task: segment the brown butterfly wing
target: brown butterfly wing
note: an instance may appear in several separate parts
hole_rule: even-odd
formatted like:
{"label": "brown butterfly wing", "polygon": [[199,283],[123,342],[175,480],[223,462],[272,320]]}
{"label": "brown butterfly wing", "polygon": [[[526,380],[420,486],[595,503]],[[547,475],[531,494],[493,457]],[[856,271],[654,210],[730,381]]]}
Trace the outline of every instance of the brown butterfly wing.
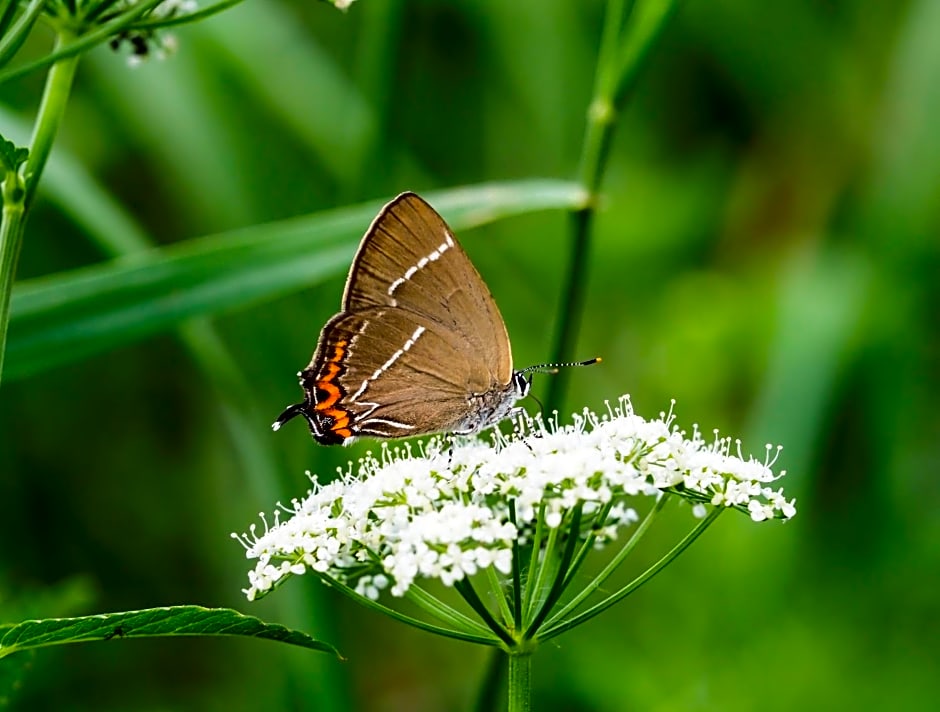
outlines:
{"label": "brown butterfly wing", "polygon": [[297,415],[304,415],[316,440],[324,444],[343,443],[358,435],[397,437],[438,432],[474,432],[505,417],[516,397],[509,340],[502,317],[487,287],[438,212],[414,193],[403,193],[384,207],[365,234],[349,272],[341,311],[324,326],[312,361],[300,375],[306,401],[286,409],[275,423],[275,428]]}
{"label": "brown butterfly wing", "polygon": [[343,310],[350,313],[373,307],[385,306],[409,310],[438,324],[440,328],[459,334],[464,341],[463,358],[482,364],[498,383],[507,384],[512,376],[512,361],[509,339],[502,316],[486,285],[442,217],[425,201],[414,193],[402,193],[381,210],[364,237],[351,267],[343,301]]}
{"label": "brown butterfly wing", "polygon": [[469,393],[489,390],[494,387],[466,357],[462,338],[455,332],[441,328],[437,323],[408,310],[389,307],[373,307],[337,315],[324,327],[317,353],[319,360],[301,374],[304,388],[313,395],[311,415],[318,420],[318,429],[339,441],[359,434],[383,437],[400,437],[461,429],[461,422],[466,416]]}

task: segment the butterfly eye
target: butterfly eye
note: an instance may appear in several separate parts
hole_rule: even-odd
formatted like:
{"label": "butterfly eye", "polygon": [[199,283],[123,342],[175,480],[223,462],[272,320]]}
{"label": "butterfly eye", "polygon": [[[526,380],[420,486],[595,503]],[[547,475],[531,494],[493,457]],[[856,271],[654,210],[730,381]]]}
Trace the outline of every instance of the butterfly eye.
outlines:
{"label": "butterfly eye", "polygon": [[323,403],[327,401],[331,397],[331,393],[326,389],[317,385],[315,394],[316,396],[316,403]]}

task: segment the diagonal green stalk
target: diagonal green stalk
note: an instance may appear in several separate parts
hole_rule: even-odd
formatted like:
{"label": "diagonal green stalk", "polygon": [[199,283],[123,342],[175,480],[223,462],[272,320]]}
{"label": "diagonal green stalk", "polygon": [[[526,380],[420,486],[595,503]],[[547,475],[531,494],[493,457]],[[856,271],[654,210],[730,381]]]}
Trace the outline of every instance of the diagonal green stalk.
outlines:
{"label": "diagonal green stalk", "polygon": [[522,593],[521,608],[518,616],[523,625],[532,604],[532,600],[535,590],[534,579],[539,573],[539,553],[541,549],[544,530],[544,503],[540,508],[536,520],[535,531],[529,544],[531,550],[527,567],[526,581]]}
{"label": "diagonal green stalk", "polygon": [[615,557],[596,575],[592,581],[579,592],[577,596],[570,601],[548,621],[546,628],[550,628],[570,612],[575,610],[589,597],[602,586],[609,576],[613,574],[633,550],[649,528],[658,514],[664,507],[668,499],[666,496],[661,496],[647,514],[643,521]]}
{"label": "diagonal green stalk", "polygon": [[32,0],[19,17],[14,25],[0,39],[0,68],[8,63],[25,41],[28,35],[46,4],[45,0]]}
{"label": "diagonal green stalk", "polygon": [[[563,586],[567,587],[580,568],[590,551],[592,551],[597,537],[594,531],[591,531],[585,539],[572,561],[570,565]],[[604,505],[595,516],[594,522],[605,522],[613,505],[613,500]]]}
{"label": "diagonal green stalk", "polygon": [[[40,176],[51,151],[52,145],[62,120],[73,83],[78,61],[78,56],[54,64],[48,73],[26,162],[22,170],[22,178],[11,173],[4,179],[3,206],[0,228],[0,380],[2,380],[3,361],[6,345],[10,311],[10,302],[26,219]],[[62,32],[57,37],[55,46],[58,50],[67,47],[73,38],[68,33]]]}
{"label": "diagonal green stalk", "polygon": [[454,630],[434,625],[400,612],[364,596],[337,580],[325,574],[318,574],[328,586],[335,588],[359,604],[365,607],[422,630],[446,637],[489,646],[498,645],[499,642],[496,637],[488,635],[484,636]]}
{"label": "diagonal green stalk", "polygon": [[497,607],[504,622],[507,627],[511,625],[514,619],[510,604],[505,593],[504,586],[495,567],[493,565],[486,567],[486,573],[488,584],[496,600]]}
{"label": "diagonal green stalk", "polygon": [[517,643],[507,629],[496,620],[480,598],[469,579],[464,578],[454,583],[454,587],[474,610],[495,635],[501,640],[508,650],[516,649]]}
{"label": "diagonal green stalk", "polygon": [[569,572],[580,531],[583,502],[574,507],[570,519],[566,528],[569,534],[565,547],[555,573],[555,579],[539,610],[534,617],[524,633],[523,638],[528,639],[534,638],[539,628],[563,593],[567,584],[570,580]]}
{"label": "diagonal green stalk", "polygon": [[[539,548],[535,548],[533,552],[533,559],[536,563],[534,569],[530,569],[530,574],[527,586],[528,602],[525,607],[523,620],[526,630],[530,628],[531,624],[547,598],[549,589],[547,579],[556,569],[555,551],[558,536],[561,526],[549,529],[549,534],[542,554],[539,560]],[[544,518],[544,506],[540,517]],[[534,570],[535,576],[531,575]]]}
{"label": "diagonal green stalk", "polygon": [[[519,631],[522,627],[523,604],[522,601],[522,590],[521,547],[519,546],[518,537],[514,537],[512,545],[513,549],[512,553],[513,621],[514,630]],[[509,504],[510,508],[510,519],[512,523],[518,531],[518,525],[515,506],[515,500],[511,500]]]}
{"label": "diagonal green stalk", "polygon": [[[598,203],[598,194],[609,157],[615,121],[658,39],[678,4],[678,0],[609,0],[606,10],[593,94],[589,108],[577,178],[589,197],[586,204],[571,214],[572,232],[569,263],[561,299],[562,309],[550,360],[560,363],[573,357],[573,349],[579,329],[587,283],[587,266],[590,249],[592,224]],[[558,410],[569,379],[569,370],[563,369],[550,380],[544,406],[547,412]]]}
{"label": "diagonal green stalk", "polygon": [[648,581],[674,560],[698,538],[715,520],[725,509],[721,506],[717,506],[689,533],[664,556],[629,584],[607,598],[572,619],[561,622],[554,626],[547,626],[543,633],[538,637],[541,642],[561,634],[589,620],[624,598]]}
{"label": "diagonal green stalk", "polygon": [[[29,149],[29,154],[23,172],[26,193],[24,202],[27,212],[30,207],[36,191],[41,174],[51,152],[53,143],[64,116],[78,63],[78,56],[72,56],[55,63],[48,73]],[[66,50],[74,44],[74,36],[63,29],[57,35],[53,53]]]}
{"label": "diagonal green stalk", "polygon": [[5,350],[13,280],[20,251],[24,210],[23,202],[24,188],[21,178],[16,171],[8,171],[3,183],[3,199],[2,216],[0,216],[0,376],[2,376],[3,359]]}
{"label": "diagonal green stalk", "polygon": [[245,0],[222,0],[222,1],[187,14],[154,19],[152,16],[145,20],[131,23],[128,27],[134,29],[155,29],[171,27],[194,23],[219,13],[244,1]]}
{"label": "diagonal green stalk", "polygon": [[415,584],[412,584],[408,589],[406,596],[425,611],[434,616],[444,623],[448,623],[468,633],[484,636],[490,636],[489,629],[450,606]]}

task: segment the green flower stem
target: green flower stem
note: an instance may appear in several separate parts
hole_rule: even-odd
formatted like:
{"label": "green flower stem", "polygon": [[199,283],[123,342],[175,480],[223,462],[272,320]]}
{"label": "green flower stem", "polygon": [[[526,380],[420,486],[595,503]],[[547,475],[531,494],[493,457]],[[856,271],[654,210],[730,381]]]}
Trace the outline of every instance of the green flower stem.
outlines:
{"label": "green flower stem", "polygon": [[504,587],[494,565],[486,567],[486,573],[489,586],[496,600],[497,606],[505,624],[507,627],[512,625],[514,620],[513,613],[511,609],[505,593]]}
{"label": "green flower stem", "polygon": [[632,582],[607,598],[574,618],[562,622],[553,627],[548,626],[543,633],[539,635],[539,640],[544,641],[561,634],[585,622],[617,603],[649,580],[681,554],[687,548],[711,525],[724,510],[723,506],[718,506],[711,511],[708,516],[704,519],[671,550]]}
{"label": "green flower stem", "polygon": [[[27,212],[35,195],[39,180],[46,163],[63,117],[72,86],[79,59],[78,55],[65,58],[52,66],[48,74],[42,97],[23,175],[26,189],[25,206]],[[57,36],[53,52],[66,50],[73,42],[74,36],[66,30],[60,30]]]}
{"label": "green flower stem", "polygon": [[325,574],[318,574],[325,584],[338,590],[346,595],[357,603],[363,606],[419,629],[445,637],[488,646],[499,645],[500,641],[492,635],[476,635],[440,627],[412,617],[359,594],[353,589]]}
{"label": "green flower stem", "polygon": [[527,612],[531,610],[532,600],[536,587],[532,583],[539,570],[539,556],[542,546],[542,541],[544,534],[544,502],[537,516],[535,530],[530,543],[526,546],[531,547],[529,562],[525,571],[527,583],[522,591],[522,603],[520,617],[522,621],[527,620]]}
{"label": "green flower stem", "polygon": [[[8,332],[10,301],[23,235],[26,217],[37,187],[38,181],[50,153],[52,145],[63,117],[73,82],[78,61],[76,56],[53,65],[48,74],[27,158],[21,179],[17,175],[8,174],[4,181],[2,221],[0,225],[0,379],[2,379],[3,358]],[[70,34],[61,31],[56,40],[56,50],[67,47],[72,38]]]}
{"label": "green flower stem", "polygon": [[0,217],[0,377],[2,372],[9,317],[12,284],[21,245],[23,215],[24,211],[23,198],[25,192],[21,178],[15,171],[8,171],[3,183],[3,198],[2,217]]}
{"label": "green flower stem", "polygon": [[531,712],[531,652],[527,651],[509,652],[508,697],[508,712]]}
{"label": "green flower stem", "polygon": [[[5,66],[15,54],[22,45],[42,11],[46,4],[45,0],[32,0],[11,28],[0,39],[0,67]],[[5,10],[8,3],[4,3],[3,13]]]}
{"label": "green flower stem", "polygon": [[656,517],[664,507],[668,498],[664,496],[659,498],[630,538],[619,552],[591,582],[581,590],[579,594],[565,605],[561,610],[555,613],[546,625],[546,629],[551,629],[569,613],[575,610],[590,596],[603,585],[609,576],[613,574],[634,548],[649,528]]}
{"label": "green flower stem", "polygon": [[[536,563],[536,568],[531,569],[527,585],[527,594],[528,603],[525,610],[526,631],[531,627],[531,622],[536,617],[537,613],[542,607],[548,596],[548,578],[557,568],[556,555],[556,547],[558,536],[561,526],[554,528],[550,528],[548,537],[541,557],[541,561]],[[538,551],[536,549],[534,558],[537,562]]]}
{"label": "green flower stem", "polygon": [[[522,602],[522,587],[521,548],[518,542],[518,538],[514,537],[512,545],[513,549],[512,554],[512,566],[513,626],[516,631],[521,630],[522,626],[523,605]],[[518,529],[515,505],[515,500],[510,500],[510,519],[513,525]]]}
{"label": "green flower stem", "polygon": [[245,0],[222,0],[222,1],[187,14],[179,15],[172,17],[162,17],[155,19],[151,18],[137,22],[132,23],[127,27],[135,29],[153,29],[172,27],[193,23],[202,20],[219,13],[244,1]]}
{"label": "green flower stem", "polygon": [[583,503],[579,503],[571,513],[570,520],[565,528],[568,532],[568,538],[561,558],[555,574],[555,579],[539,610],[527,628],[523,636],[524,640],[534,638],[539,628],[563,593],[567,584],[570,580],[569,570],[579,536]]}
{"label": "green flower stem", "polygon": [[454,587],[464,598],[490,629],[506,646],[507,651],[516,648],[517,643],[506,629],[492,615],[478,595],[469,579],[464,578],[454,583]]}
{"label": "green flower stem", "polygon": [[[561,300],[563,306],[552,352],[552,361],[560,362],[570,358],[582,314],[587,281],[587,267],[593,219],[597,207],[599,190],[608,159],[615,120],[658,38],[678,4],[678,0],[609,0],[604,22],[593,95],[589,108],[577,178],[589,197],[586,204],[572,213],[572,235],[569,267]],[[547,412],[559,409],[570,372],[563,368],[554,378],[550,379],[545,403]]]}
{"label": "green flower stem", "polygon": [[487,637],[491,635],[489,629],[448,605],[415,584],[411,584],[405,596],[427,612],[440,620],[468,633]]}
{"label": "green flower stem", "polygon": [[[564,587],[568,586],[573,578],[577,573],[589,553],[593,551],[595,542],[597,537],[595,532],[591,531],[582,543],[577,553],[574,557],[568,569],[564,583]],[[613,500],[610,500],[594,517],[594,522],[605,522],[613,506]]]}

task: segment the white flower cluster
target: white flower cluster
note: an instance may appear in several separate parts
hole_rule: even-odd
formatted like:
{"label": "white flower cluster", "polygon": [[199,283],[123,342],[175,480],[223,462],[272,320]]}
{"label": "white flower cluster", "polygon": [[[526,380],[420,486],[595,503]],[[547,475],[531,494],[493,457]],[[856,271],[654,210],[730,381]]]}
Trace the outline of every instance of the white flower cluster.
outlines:
{"label": "white flower cluster", "polygon": [[384,445],[379,459],[367,455],[354,475],[352,469],[325,486],[315,479],[308,495],[277,512],[271,525],[263,515],[264,531],[237,536],[250,559],[258,559],[245,593],[251,600],[269,591],[289,573],[300,574],[309,569],[355,586],[359,593],[374,599],[387,586],[393,595],[402,596],[416,578],[436,578],[449,585],[490,565],[505,575],[511,571],[513,542],[531,540],[539,520],[550,530],[571,523],[571,511],[581,506],[580,538],[591,536],[599,546],[616,538],[619,529],[638,521],[631,503],[637,495],[656,497],[668,492],[692,501],[695,516],[705,516],[704,503],[747,510],[755,521],[794,516],[795,504],[767,484],[775,480],[769,446],[764,461],[746,460],[727,437],[705,441],[696,427],[690,439],[674,425],[671,411],[650,422],[636,415],[626,395],[601,418],[587,410],[569,426],[530,424],[528,436],[506,438],[496,434],[492,444],[476,440],[448,446],[435,438],[417,455],[407,446],[393,450]]}

